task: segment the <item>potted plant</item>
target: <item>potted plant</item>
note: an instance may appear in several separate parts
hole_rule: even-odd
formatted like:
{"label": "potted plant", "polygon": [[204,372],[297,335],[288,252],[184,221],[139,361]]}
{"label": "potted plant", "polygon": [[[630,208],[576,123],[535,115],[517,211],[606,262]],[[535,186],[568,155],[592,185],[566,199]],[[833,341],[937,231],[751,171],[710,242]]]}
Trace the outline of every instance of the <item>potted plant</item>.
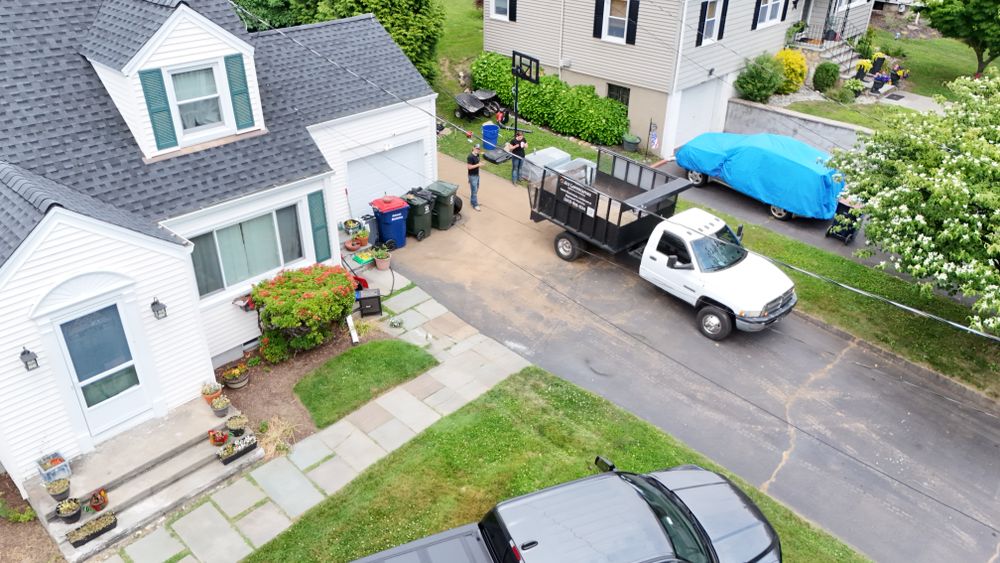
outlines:
{"label": "potted plant", "polygon": [[211,445],[216,447],[224,445],[227,442],[229,435],[226,430],[215,430],[213,429],[208,431],[208,435]]}
{"label": "potted plant", "polygon": [[638,144],[642,141],[639,137],[626,132],[622,139],[622,145],[624,150],[630,152],[636,152],[638,149]]}
{"label": "potted plant", "polygon": [[371,251],[374,258],[377,270],[388,270],[390,267],[390,252],[385,246],[378,246]]}
{"label": "potted plant", "polygon": [[218,450],[217,455],[220,461],[225,465],[231,463],[257,447],[257,440],[254,434],[245,434],[245,435],[225,445]]}
{"label": "potted plant", "polygon": [[222,394],[222,385],[216,382],[209,382],[202,385],[202,397],[209,405]]}
{"label": "potted plant", "polygon": [[363,227],[354,235],[353,240],[356,242],[362,247],[367,245],[369,241],[370,232],[367,228]]}
{"label": "potted plant", "polygon": [[886,54],[877,50],[873,55],[873,65],[869,72],[872,74],[876,74],[880,73],[883,67],[886,60]]}
{"label": "potted plant", "polygon": [[854,78],[848,80],[844,83],[843,87],[853,92],[855,97],[859,97],[864,90],[865,87],[863,82],[861,80]]}
{"label": "potted plant", "polygon": [[898,86],[901,79],[907,78],[909,74],[908,70],[902,68],[899,64],[894,64],[889,74],[891,83],[894,86]]}
{"label": "potted plant", "polygon": [[43,482],[47,483],[59,479],[71,477],[71,471],[69,463],[62,454],[55,452],[42,457],[36,461],[36,465]]}
{"label": "potted plant", "polygon": [[211,402],[211,407],[215,415],[220,418],[225,417],[228,413],[231,403],[229,398],[224,395],[220,395]]}
{"label": "potted plant", "polygon": [[871,88],[871,92],[874,94],[878,93],[884,85],[890,81],[888,73],[883,72],[879,72],[874,76],[874,80],[873,85]]}
{"label": "potted plant", "polygon": [[92,493],[89,498],[88,503],[89,508],[94,512],[99,512],[106,508],[109,502],[107,493],[104,488],[100,488]]}
{"label": "potted plant", "polygon": [[363,224],[362,222],[355,219],[348,219],[343,222],[343,229],[349,238],[353,238],[354,235],[362,228]]}
{"label": "potted plant", "polygon": [[61,478],[45,484],[46,490],[55,501],[62,501],[68,498],[70,485],[69,479]]}
{"label": "potted plant", "polygon": [[226,427],[232,435],[234,437],[239,437],[243,435],[248,424],[248,418],[242,414],[238,414],[228,418],[226,422]]}
{"label": "potted plant", "polygon": [[81,509],[81,504],[77,498],[68,498],[57,503],[56,512],[57,516],[62,519],[65,523],[74,523],[80,519]]}
{"label": "potted plant", "polygon": [[221,377],[225,386],[231,389],[237,389],[247,386],[249,379],[249,370],[246,364],[241,362],[235,366],[224,371],[221,375]]}
{"label": "potted plant", "polygon": [[117,518],[114,512],[108,512],[67,533],[66,538],[73,547],[77,548],[85,544],[93,539],[117,526]]}
{"label": "potted plant", "polygon": [[873,62],[869,59],[860,59],[857,64],[857,71],[854,79],[862,80],[873,66]]}

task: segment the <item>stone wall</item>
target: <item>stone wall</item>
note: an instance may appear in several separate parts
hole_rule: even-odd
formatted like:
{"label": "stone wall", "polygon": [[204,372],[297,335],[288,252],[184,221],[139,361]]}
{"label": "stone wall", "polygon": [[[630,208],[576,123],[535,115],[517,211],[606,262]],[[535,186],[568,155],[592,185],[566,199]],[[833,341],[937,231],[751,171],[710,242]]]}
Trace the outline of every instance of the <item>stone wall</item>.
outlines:
{"label": "stone wall", "polygon": [[734,98],[729,100],[724,132],[749,134],[758,133],[769,133],[785,135],[798,139],[824,151],[831,152],[837,148],[846,150],[854,146],[859,134],[871,135],[873,131],[867,128],[801,113],[782,108],[769,106]]}

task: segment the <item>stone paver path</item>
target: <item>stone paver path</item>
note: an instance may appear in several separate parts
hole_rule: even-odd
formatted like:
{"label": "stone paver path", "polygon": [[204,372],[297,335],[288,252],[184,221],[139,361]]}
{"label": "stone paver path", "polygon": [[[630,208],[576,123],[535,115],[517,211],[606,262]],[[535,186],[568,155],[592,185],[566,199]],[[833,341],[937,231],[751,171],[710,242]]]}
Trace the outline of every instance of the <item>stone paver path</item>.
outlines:
{"label": "stone paver path", "polygon": [[246,475],[204,497],[192,510],[175,517],[114,553],[106,553],[108,561],[122,561],[124,556],[136,563],[157,563],[183,556],[183,563],[225,563],[242,559],[289,527],[297,518],[351,482],[360,473],[439,420],[484,393],[505,378],[531,364],[496,341],[479,333],[419,288],[405,289],[410,282],[397,272],[394,283],[388,272],[369,271],[362,274],[386,296],[393,284],[397,293],[384,300],[385,308],[393,314],[378,320],[380,330],[426,349],[438,359],[440,365],[377,398],[332,425],[294,445],[288,455],[257,466]]}

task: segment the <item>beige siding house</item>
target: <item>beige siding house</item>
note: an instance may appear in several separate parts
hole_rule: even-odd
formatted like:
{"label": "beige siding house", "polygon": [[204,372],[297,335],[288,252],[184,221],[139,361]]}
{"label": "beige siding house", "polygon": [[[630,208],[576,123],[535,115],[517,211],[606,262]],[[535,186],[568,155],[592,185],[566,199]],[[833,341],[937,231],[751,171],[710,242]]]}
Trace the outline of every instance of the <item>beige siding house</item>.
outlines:
{"label": "beige siding house", "polygon": [[[733,94],[733,84],[746,59],[765,52],[774,53],[783,47],[788,26],[806,17],[810,2],[814,13],[826,13],[830,0],[485,0],[484,5],[484,49],[509,56],[514,49],[538,58],[547,74],[558,74],[567,84],[594,84],[598,93],[621,100],[628,105],[632,133],[640,137],[652,149],[669,158],[675,149],[700,133],[722,130],[728,100]],[[857,0],[844,10],[866,25],[871,3]]]}

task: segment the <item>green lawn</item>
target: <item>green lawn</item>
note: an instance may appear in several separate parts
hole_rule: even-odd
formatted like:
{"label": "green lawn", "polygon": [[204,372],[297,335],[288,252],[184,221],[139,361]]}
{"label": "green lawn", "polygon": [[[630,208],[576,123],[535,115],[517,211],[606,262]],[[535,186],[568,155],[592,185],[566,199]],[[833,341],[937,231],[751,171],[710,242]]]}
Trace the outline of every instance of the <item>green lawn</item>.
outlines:
{"label": "green lawn", "polygon": [[[916,363],[925,365],[982,391],[992,398],[1000,398],[1000,347],[986,339],[956,330],[942,323],[914,315],[892,306],[868,298],[794,271],[787,271],[795,282],[799,300],[798,309],[837,327],[859,338],[878,345]],[[947,298],[923,295],[918,286],[886,273],[758,226],[745,225],[744,242],[748,248],[804,269],[965,325],[971,310]],[[741,222],[737,218],[709,209],[732,226]],[[681,201],[678,210],[693,206],[689,202]]]}
{"label": "green lawn", "polygon": [[951,93],[944,85],[960,76],[970,76],[976,71],[976,57],[971,48],[959,41],[947,38],[933,39],[905,39],[895,40],[891,32],[875,29],[875,44],[884,49],[899,46],[905,51],[906,56],[902,65],[910,71],[910,76],[904,89],[923,95],[931,96],[940,94],[951,98]]}
{"label": "green lawn", "polygon": [[914,110],[884,103],[844,105],[833,101],[801,101],[790,104],[787,109],[816,116],[840,121],[874,129],[880,129],[888,127],[895,119],[904,114],[915,113]]}
{"label": "green lawn", "polygon": [[332,359],[298,382],[293,389],[309,411],[316,425],[321,428],[330,425],[387,390],[406,381],[436,365],[437,361],[423,349],[408,343],[396,340],[377,340],[355,347]]}
{"label": "green lawn", "polygon": [[[459,525],[475,521],[500,500],[594,473],[591,463],[596,454],[606,455],[624,470],[641,472],[690,463],[723,472],[717,465],[680,442],[603,399],[533,367],[516,374],[474,402],[442,420],[369,469],[335,495],[306,514],[288,530],[253,554],[249,561],[347,561]],[[813,526],[754,487],[728,474],[760,507],[779,533],[785,562],[864,561],[863,557],[825,532]]]}

